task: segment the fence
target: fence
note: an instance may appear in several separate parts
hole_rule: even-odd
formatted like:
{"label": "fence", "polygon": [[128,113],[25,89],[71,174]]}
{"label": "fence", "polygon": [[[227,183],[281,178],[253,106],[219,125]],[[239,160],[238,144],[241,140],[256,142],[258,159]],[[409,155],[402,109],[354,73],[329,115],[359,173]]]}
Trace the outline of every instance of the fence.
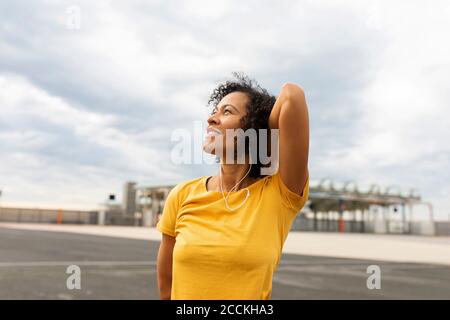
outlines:
{"label": "fence", "polygon": [[60,210],[55,209],[13,208],[4,208],[0,208],[0,222],[31,223],[50,223],[73,224],[97,224],[97,217],[98,213],[93,211]]}

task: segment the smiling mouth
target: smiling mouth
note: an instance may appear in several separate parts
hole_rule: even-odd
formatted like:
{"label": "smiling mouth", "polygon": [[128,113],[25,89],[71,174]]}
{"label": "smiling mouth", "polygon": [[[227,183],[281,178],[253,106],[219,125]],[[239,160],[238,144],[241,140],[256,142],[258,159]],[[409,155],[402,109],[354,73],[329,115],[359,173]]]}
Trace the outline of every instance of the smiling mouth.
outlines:
{"label": "smiling mouth", "polygon": [[221,134],[221,132],[219,130],[211,128],[208,128],[207,131],[207,136],[216,136]]}

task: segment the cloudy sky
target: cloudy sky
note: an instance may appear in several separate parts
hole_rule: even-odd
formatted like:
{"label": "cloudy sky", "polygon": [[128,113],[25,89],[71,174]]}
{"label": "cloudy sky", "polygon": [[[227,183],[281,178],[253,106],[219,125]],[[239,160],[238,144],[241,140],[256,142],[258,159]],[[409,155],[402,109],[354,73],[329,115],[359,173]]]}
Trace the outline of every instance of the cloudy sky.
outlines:
{"label": "cloudy sky", "polygon": [[412,188],[417,189],[424,199],[433,203],[436,217],[447,220],[450,216],[450,91],[448,78],[450,73],[450,44],[447,37],[450,26],[450,3],[446,1],[251,1],[71,1],[0,1],[0,185],[2,205],[80,208],[95,208],[112,192],[121,197],[122,184],[130,179],[141,185],[171,184],[215,172],[215,165],[174,165],[170,159],[170,152],[175,143],[170,139],[173,131],[181,128],[192,130],[194,122],[206,119],[208,97],[215,84],[229,77],[232,71],[243,71],[276,95],[285,81],[296,82],[304,88],[309,106],[311,137],[309,164],[312,184],[322,178],[330,178],[337,182],[356,181],[362,190],[374,182],[382,188],[394,186],[406,193]]}

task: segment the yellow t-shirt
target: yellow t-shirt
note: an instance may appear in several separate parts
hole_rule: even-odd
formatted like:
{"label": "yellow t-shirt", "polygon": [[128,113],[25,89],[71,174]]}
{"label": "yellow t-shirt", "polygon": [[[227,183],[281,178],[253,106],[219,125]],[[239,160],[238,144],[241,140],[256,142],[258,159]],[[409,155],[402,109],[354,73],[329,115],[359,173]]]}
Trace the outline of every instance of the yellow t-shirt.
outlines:
{"label": "yellow t-shirt", "polygon": [[[251,300],[270,299],[272,290],[272,278],[281,257],[282,248],[295,217],[308,199],[309,191],[309,176],[307,180],[301,196],[288,189],[281,179],[278,172],[274,175],[264,177],[248,187],[250,194],[245,204],[236,211],[229,211],[220,192],[206,190],[206,176],[178,184],[169,194],[160,220],[157,225],[157,230],[176,238],[173,255],[171,300],[199,300],[240,299]],[[247,192],[243,189],[231,194],[228,199],[229,207],[234,208],[244,201]]]}

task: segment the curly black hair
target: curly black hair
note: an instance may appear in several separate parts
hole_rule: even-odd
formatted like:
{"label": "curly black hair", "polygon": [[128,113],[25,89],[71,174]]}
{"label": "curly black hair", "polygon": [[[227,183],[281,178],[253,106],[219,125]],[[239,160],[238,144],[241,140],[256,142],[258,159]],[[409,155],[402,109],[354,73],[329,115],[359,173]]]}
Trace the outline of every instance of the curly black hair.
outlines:
{"label": "curly black hair", "polygon": [[[255,80],[250,78],[242,73],[234,72],[232,74],[235,79],[226,81],[218,85],[213,91],[209,99],[208,104],[209,107],[216,107],[225,96],[234,92],[241,92],[247,95],[249,101],[247,107],[247,113],[241,120],[243,130],[254,129],[259,133],[259,129],[268,129],[268,123],[269,117],[276,100],[276,97],[270,94],[267,90],[262,88]],[[252,165],[252,168],[249,174],[252,177],[262,177],[261,169],[264,165],[260,161],[259,156],[256,163]],[[259,134],[257,134],[257,142],[259,147]],[[256,150],[257,154],[259,155],[259,150]]]}

